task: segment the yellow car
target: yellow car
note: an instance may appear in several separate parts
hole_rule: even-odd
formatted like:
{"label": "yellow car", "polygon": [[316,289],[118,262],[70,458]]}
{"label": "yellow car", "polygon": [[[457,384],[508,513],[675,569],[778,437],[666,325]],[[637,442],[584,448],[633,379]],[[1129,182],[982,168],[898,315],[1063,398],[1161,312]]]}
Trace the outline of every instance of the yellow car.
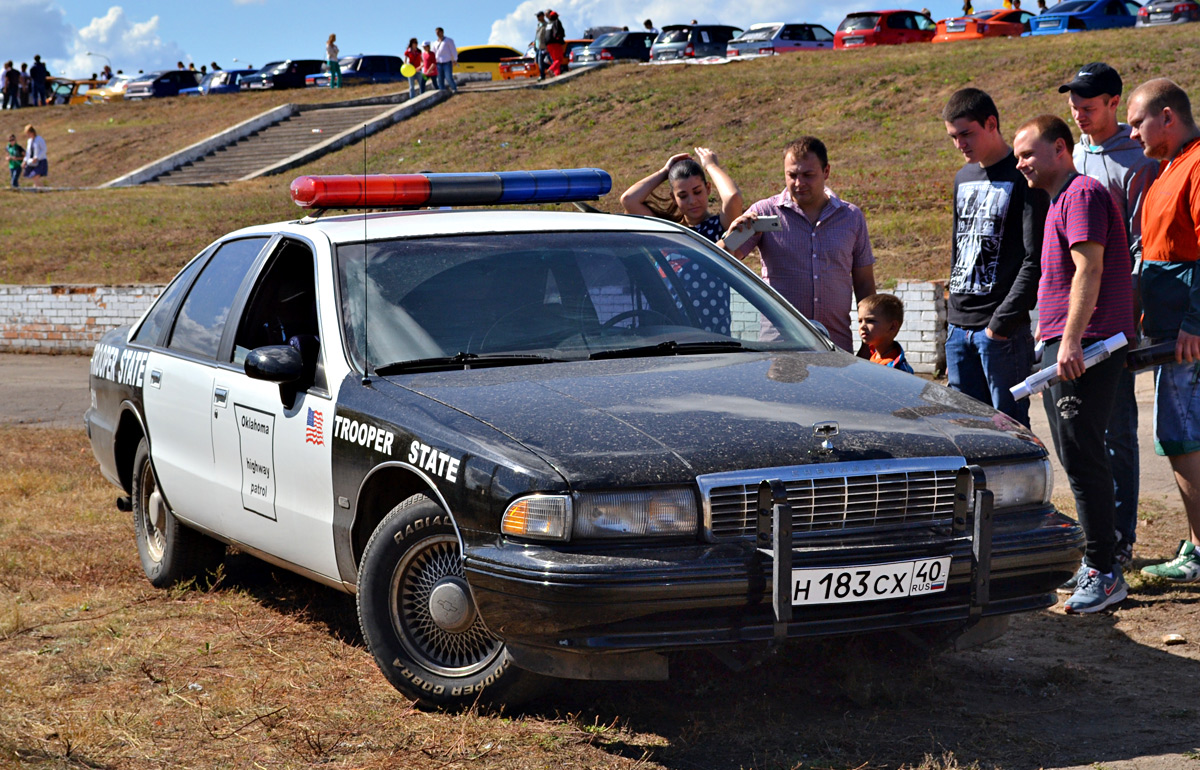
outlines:
{"label": "yellow car", "polygon": [[80,79],[76,80],[52,77],[47,80],[47,104],[55,105],[64,104],[82,104],[87,102],[87,94],[93,89],[103,86],[106,81],[90,79]]}
{"label": "yellow car", "polygon": [[123,100],[127,85],[135,79],[135,75],[117,74],[101,87],[89,90],[87,94],[87,102],[96,104]]}
{"label": "yellow car", "polygon": [[491,80],[497,81],[501,79],[500,66],[500,60],[505,58],[520,57],[520,53],[511,47],[499,45],[479,45],[477,46],[468,46],[458,49],[458,60],[453,69],[454,73],[488,73]]}

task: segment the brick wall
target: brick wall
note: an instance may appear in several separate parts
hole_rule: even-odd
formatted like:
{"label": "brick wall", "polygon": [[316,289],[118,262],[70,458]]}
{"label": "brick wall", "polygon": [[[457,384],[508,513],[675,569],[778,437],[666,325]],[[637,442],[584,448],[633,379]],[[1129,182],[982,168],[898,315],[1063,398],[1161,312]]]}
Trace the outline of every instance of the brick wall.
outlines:
{"label": "brick wall", "polygon": [[[27,350],[39,352],[88,352],[107,330],[136,321],[164,287],[159,285],[98,286],[92,285],[42,285],[30,286],[0,285],[0,351]],[[905,303],[906,317],[898,339],[915,371],[928,374],[945,370],[946,308],[943,282],[901,281],[893,291]],[[755,339],[758,332],[758,313],[735,302],[731,310],[734,336]],[[592,299],[600,310],[612,304],[609,315],[629,306],[628,297],[596,297]],[[856,328],[857,313],[851,309],[852,328]]]}
{"label": "brick wall", "polygon": [[69,352],[90,352],[97,341],[110,329],[131,323],[139,318],[164,287],[159,285],[98,286],[94,285],[38,285],[34,286],[0,285],[0,351]]}

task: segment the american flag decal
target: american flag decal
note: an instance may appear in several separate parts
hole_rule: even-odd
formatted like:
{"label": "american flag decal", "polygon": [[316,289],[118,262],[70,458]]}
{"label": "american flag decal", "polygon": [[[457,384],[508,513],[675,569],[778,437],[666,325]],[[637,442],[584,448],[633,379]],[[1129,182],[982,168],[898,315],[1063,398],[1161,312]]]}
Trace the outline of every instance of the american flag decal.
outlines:
{"label": "american flag decal", "polygon": [[323,418],[321,413],[316,411],[311,408],[308,408],[305,437],[305,442],[317,445],[324,445],[323,434]]}

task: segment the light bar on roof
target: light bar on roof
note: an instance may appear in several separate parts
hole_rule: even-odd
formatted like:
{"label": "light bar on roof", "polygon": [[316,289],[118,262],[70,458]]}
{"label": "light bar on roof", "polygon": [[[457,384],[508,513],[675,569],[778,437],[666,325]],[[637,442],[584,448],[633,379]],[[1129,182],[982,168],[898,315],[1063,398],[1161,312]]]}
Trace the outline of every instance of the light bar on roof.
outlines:
{"label": "light bar on roof", "polygon": [[316,209],[457,206],[505,204],[570,202],[596,199],[612,190],[612,181],[608,172],[595,168],[473,173],[433,173],[429,174],[300,176],[293,180],[290,187],[291,198],[299,207]]}

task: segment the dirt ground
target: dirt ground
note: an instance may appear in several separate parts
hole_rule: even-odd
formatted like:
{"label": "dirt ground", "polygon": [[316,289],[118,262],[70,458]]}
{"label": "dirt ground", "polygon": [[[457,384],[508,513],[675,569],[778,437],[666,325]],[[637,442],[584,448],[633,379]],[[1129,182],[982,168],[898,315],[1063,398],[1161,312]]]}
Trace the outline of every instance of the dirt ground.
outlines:
{"label": "dirt ground", "polygon": [[[1131,595],[1114,612],[1069,618],[1058,608],[1018,617],[1007,635],[979,650],[924,657],[900,653],[887,644],[852,641],[796,644],[763,663],[736,674],[703,655],[676,659],[669,683],[570,683],[559,686],[518,715],[459,717],[410,713],[375,673],[356,627],[353,600],[242,556],[231,556],[216,602],[234,607],[209,627],[218,640],[222,623],[249,640],[253,622],[293,628],[302,646],[337,649],[330,666],[363,675],[326,686],[325,697],[371,726],[377,703],[389,704],[396,716],[320,753],[322,763],[337,767],[650,767],[678,769],[797,768],[963,770],[972,767],[1009,770],[1200,770],[1200,586],[1166,586],[1131,577]],[[67,627],[8,626],[7,615],[22,610],[33,620],[55,590],[0,564],[0,707],[0,767],[95,767],[206,766],[197,758],[166,754],[164,746],[211,745],[213,733],[169,723],[172,743],[137,745],[147,761],[119,752],[89,757],[86,746],[63,750],[58,716],[70,707],[70,676],[42,695],[10,689],[19,667],[46,665],[74,633],[98,656],[111,617],[86,634],[82,623]],[[42,425],[81,431],[80,415],[88,404],[86,357],[0,355],[0,429],[13,441],[12,425]],[[1138,378],[1142,434],[1142,504],[1136,567],[1168,556],[1186,531],[1172,477],[1149,443],[1152,393],[1148,376]],[[85,522],[113,540],[121,567],[97,567],[70,590],[85,596],[94,579],[93,607],[102,610],[104,590],[138,579],[131,523],[99,502]],[[89,699],[80,703],[97,747],[146,740],[117,694],[97,696],[85,673],[72,664],[71,673]],[[259,755],[272,738],[259,720],[227,743],[229,766],[306,767],[315,755],[260,764]],[[18,564],[36,541],[57,542],[50,525],[27,524],[0,538],[0,556]],[[160,603],[164,625],[213,599],[156,592],[142,583],[137,602]],[[161,661],[133,669],[126,690],[149,687],[176,663]],[[406,722],[430,731],[421,753],[402,754],[398,732]],[[284,666],[285,645],[248,651],[254,669]],[[82,441],[68,437],[77,464],[83,476],[95,464]],[[327,706],[311,730],[334,729],[338,711]],[[1065,479],[1059,477],[1054,498],[1061,508],[1071,509]],[[1035,431],[1045,434],[1040,402],[1034,403]],[[460,753],[455,748],[472,740],[488,749]],[[1165,634],[1181,634],[1187,642],[1168,647]],[[393,745],[392,750],[372,754],[363,745]],[[113,497],[97,485],[91,494],[97,501]],[[307,696],[296,690],[292,709]]]}

